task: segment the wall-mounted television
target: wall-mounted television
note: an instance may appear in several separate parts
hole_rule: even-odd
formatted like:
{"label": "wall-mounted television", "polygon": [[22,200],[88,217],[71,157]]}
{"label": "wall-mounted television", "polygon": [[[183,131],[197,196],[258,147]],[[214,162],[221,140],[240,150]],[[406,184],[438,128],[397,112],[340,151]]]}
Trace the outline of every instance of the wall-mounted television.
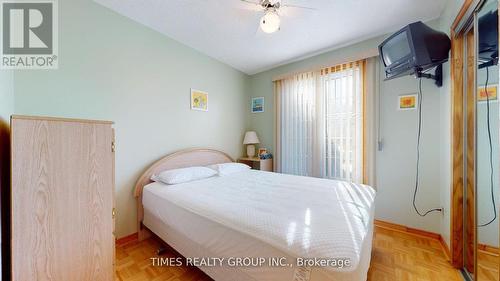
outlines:
{"label": "wall-mounted television", "polygon": [[499,64],[498,63],[498,10],[494,10],[482,16],[478,20],[478,60],[480,69],[486,67]]}
{"label": "wall-mounted television", "polygon": [[438,66],[447,61],[451,45],[449,37],[444,33],[433,29],[419,21],[408,25],[392,35],[379,45],[379,51],[381,60],[385,68],[386,79],[391,79],[402,76],[415,74],[426,77],[423,72],[433,67]]}

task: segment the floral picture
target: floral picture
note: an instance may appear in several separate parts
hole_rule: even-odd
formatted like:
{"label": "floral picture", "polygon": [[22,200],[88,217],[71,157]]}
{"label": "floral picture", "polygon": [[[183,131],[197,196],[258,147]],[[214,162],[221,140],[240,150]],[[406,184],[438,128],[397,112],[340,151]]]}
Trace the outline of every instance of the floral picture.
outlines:
{"label": "floral picture", "polygon": [[193,89],[191,89],[191,109],[194,110],[204,111],[208,111],[208,93],[201,91]]}
{"label": "floral picture", "polygon": [[411,110],[416,108],[417,104],[417,95],[415,94],[411,94],[413,95],[403,95],[399,96],[399,100],[398,107],[399,110]]}
{"label": "floral picture", "polygon": [[259,113],[264,112],[264,97],[255,97],[257,98],[252,98],[251,111],[253,113]]}
{"label": "floral picture", "polygon": [[477,96],[478,103],[479,102],[486,102],[488,97],[489,101],[496,101],[497,99],[497,85],[492,85],[487,87],[487,93],[489,94],[486,94],[486,91],[484,85],[478,87]]}

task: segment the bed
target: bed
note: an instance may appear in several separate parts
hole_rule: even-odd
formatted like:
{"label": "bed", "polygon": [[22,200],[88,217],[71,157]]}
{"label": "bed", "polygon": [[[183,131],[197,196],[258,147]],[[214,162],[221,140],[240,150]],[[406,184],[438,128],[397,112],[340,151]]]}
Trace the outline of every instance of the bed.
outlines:
{"label": "bed", "polygon": [[[198,267],[215,280],[257,280],[290,281],[365,280],[370,263],[375,193],[371,187],[344,182],[288,175],[252,170],[175,185],[168,185],[150,181],[151,175],[163,170],[193,166],[203,166],[234,161],[226,154],[217,150],[198,149],[178,152],[161,159],[146,170],[137,183],[135,193],[138,205],[139,239],[147,238],[149,230],[185,257],[209,257],[224,258],[224,265],[210,264]],[[330,263],[349,260],[349,267]],[[329,262],[327,266],[316,266],[321,262]]]}

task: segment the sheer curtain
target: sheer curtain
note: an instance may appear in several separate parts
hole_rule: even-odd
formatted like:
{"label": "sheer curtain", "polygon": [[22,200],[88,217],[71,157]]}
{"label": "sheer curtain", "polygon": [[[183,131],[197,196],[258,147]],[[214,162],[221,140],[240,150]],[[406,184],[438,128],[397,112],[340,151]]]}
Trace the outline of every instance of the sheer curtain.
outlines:
{"label": "sheer curtain", "polygon": [[276,156],[276,170],[285,173],[345,180],[360,183],[364,181],[364,95],[363,74],[365,62],[361,61],[323,69],[317,72],[310,72],[296,75],[275,82],[275,102],[277,106],[276,127],[277,125],[276,145],[277,151]]}

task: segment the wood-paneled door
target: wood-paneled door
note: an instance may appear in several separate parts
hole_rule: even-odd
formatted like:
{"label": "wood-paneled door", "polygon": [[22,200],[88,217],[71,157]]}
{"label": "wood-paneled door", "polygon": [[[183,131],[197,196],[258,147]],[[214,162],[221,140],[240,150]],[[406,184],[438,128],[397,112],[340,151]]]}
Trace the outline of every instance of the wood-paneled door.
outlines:
{"label": "wood-paneled door", "polygon": [[[467,223],[472,221],[465,219],[464,215],[471,206],[466,206],[472,202],[467,202],[467,192],[470,182],[467,182],[467,165],[475,158],[470,158],[469,154],[471,142],[467,132],[471,132],[469,125],[474,123],[467,123],[468,114],[467,109],[471,108],[468,104],[466,83],[468,78],[466,69],[469,64],[471,70],[474,65],[468,62],[467,45],[472,46],[470,41],[473,40],[473,30],[471,30],[471,23],[469,19],[472,13],[476,8],[477,4],[475,0],[466,0],[453,23],[450,29],[451,45],[452,45],[450,62],[451,80],[451,148],[452,177],[450,213],[451,217],[450,242],[451,263],[457,268],[461,269],[466,267],[473,272],[473,266],[470,262],[467,266],[464,257],[468,255],[465,245],[467,244],[466,240],[472,241],[472,233],[465,231]],[[474,52],[472,47],[468,52]]]}
{"label": "wood-paneled door", "polygon": [[475,111],[476,51],[475,30],[474,21],[468,19],[473,16],[478,3],[471,1],[466,1],[452,27],[451,33],[452,47],[451,65],[452,123],[452,161],[453,165],[452,176],[451,213],[451,237],[450,242],[451,262],[457,268],[463,269],[468,278],[477,279],[476,248],[477,233],[476,228],[476,197],[475,174],[476,157],[475,153],[476,137]]}
{"label": "wood-paneled door", "polygon": [[113,131],[111,122],[18,116],[13,116],[11,120],[12,168],[11,216],[12,230],[11,234],[12,280],[19,281],[33,280],[76,281],[98,280],[109,281],[114,280],[114,172]]}
{"label": "wood-paneled door", "polygon": [[465,179],[465,209],[464,224],[465,254],[464,258],[465,268],[471,276],[476,276],[476,242],[477,238],[476,217],[476,187],[475,183],[476,163],[476,149],[475,151],[476,141],[475,94],[476,77],[475,70],[476,66],[475,47],[475,31],[472,27],[465,35],[466,77],[465,97],[466,129],[465,140],[466,144],[465,149],[466,172]]}
{"label": "wood-paneled door", "polygon": [[466,277],[475,280],[500,280],[500,259],[498,255],[499,236],[497,211],[498,207],[498,162],[498,133],[499,119],[497,98],[481,100],[489,88],[500,80],[498,69],[498,0],[465,0],[463,5],[451,28],[452,48],[451,70],[452,102],[452,152],[453,174],[451,204],[451,237],[450,242],[451,261],[456,268],[463,269]]}

